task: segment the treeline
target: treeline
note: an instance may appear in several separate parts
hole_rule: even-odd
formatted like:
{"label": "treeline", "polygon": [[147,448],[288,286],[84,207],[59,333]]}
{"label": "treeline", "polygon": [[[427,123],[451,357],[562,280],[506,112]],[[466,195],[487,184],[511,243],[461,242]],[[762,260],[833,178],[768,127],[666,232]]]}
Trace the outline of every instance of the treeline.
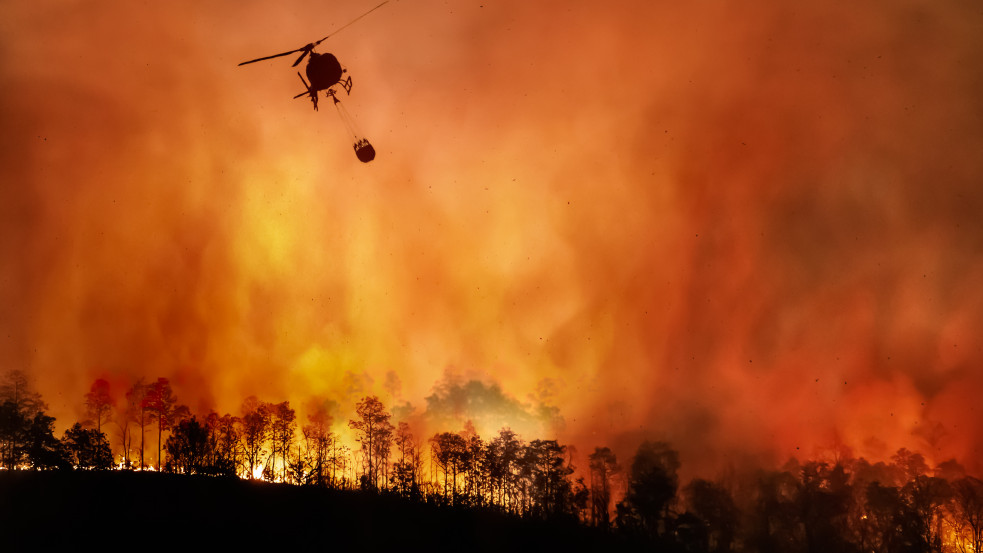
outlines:
{"label": "treeline", "polygon": [[[199,416],[178,403],[167,379],[135,383],[117,404],[106,382],[98,379],[84,397],[86,417],[56,439],[45,405],[22,373],[11,372],[0,385],[0,466],[6,470],[137,470],[247,478],[389,495],[432,505],[501,512],[523,518],[571,522],[599,528],[623,539],[671,551],[727,552],[736,551],[779,552],[913,553],[928,552],[983,553],[983,482],[969,475],[953,460],[931,468],[921,455],[901,448],[888,462],[871,463],[842,450],[827,460],[791,461],[779,470],[731,471],[717,480],[695,479],[682,486],[677,475],[681,466],[678,453],[665,442],[643,442],[625,467],[609,447],[595,447],[584,467],[575,467],[572,449],[553,440],[525,440],[506,427],[490,438],[481,438],[469,422],[461,432],[440,432],[421,441],[406,421],[395,421],[378,397],[364,397],[355,406],[355,417],[346,423],[357,438],[357,447],[347,448],[332,429],[334,420],[322,405],[300,422],[289,402],[268,403],[251,396],[243,402],[239,415],[212,413]],[[156,448],[155,464],[148,463],[147,447]],[[104,428],[112,428],[116,455]]]}

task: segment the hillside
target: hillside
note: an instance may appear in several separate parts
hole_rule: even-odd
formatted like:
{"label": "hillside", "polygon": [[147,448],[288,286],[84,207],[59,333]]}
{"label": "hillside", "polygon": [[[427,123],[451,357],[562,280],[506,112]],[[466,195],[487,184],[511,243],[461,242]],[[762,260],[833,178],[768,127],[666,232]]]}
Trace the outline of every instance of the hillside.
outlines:
{"label": "hillside", "polygon": [[90,544],[101,550],[122,546],[160,550],[214,549],[221,551],[314,547],[318,549],[372,551],[391,550],[468,551],[539,550],[547,551],[610,550],[620,548],[611,536],[571,524],[522,520],[492,512],[436,507],[380,495],[226,479],[150,473],[49,471],[0,474],[0,527],[5,550],[45,550]]}

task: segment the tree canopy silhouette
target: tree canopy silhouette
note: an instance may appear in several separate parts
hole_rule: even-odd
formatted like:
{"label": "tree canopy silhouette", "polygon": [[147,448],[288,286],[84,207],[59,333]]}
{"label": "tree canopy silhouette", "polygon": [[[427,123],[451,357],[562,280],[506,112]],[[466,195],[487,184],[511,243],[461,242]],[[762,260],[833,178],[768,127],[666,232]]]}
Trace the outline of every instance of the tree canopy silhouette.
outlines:
{"label": "tree canopy silhouette", "polygon": [[65,432],[62,442],[70,456],[70,461],[75,467],[83,470],[100,469],[110,469],[113,465],[112,453],[109,441],[103,433],[96,429],[85,429],[80,423],[76,423]]}
{"label": "tree canopy silhouette", "polygon": [[392,441],[394,428],[390,421],[392,414],[386,411],[381,401],[375,396],[366,396],[356,404],[356,412],[359,418],[350,420],[348,425],[358,433],[358,438],[365,456],[366,464],[365,476],[367,484],[378,489],[385,465],[388,460]]}

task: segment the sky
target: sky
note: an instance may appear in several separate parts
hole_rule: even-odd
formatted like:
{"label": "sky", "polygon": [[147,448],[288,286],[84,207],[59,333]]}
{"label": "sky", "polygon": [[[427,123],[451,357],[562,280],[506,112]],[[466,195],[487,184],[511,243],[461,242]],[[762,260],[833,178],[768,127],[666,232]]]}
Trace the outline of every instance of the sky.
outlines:
{"label": "sky", "polygon": [[585,453],[608,444],[626,459],[641,440],[666,440],[680,451],[682,464],[710,472],[730,462],[778,463],[846,447],[871,459],[885,459],[902,446],[921,451],[933,464],[952,458],[981,473],[983,366],[983,71],[983,7],[974,1],[590,1],[393,0],[317,47],[338,57],[355,86],[340,98],[378,154],[370,164],[359,163],[339,115],[326,99],[313,112],[289,56],[240,67],[238,62],[303,47],[378,5],[376,1],[190,2],[7,0],[0,9],[0,368],[28,371],[63,428],[82,416],[82,397],[95,378],[106,378],[119,396],[138,378],[166,377],[191,409],[236,412],[246,395],[295,405],[332,404],[340,430],[358,398],[375,394],[424,433],[459,429],[470,418],[484,437],[509,424],[526,438],[555,437]]}

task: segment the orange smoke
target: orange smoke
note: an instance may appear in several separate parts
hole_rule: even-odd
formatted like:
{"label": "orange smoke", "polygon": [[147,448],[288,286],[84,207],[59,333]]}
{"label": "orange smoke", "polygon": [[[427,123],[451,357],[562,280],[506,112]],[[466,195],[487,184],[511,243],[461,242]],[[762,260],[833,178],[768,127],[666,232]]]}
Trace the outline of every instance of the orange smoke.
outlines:
{"label": "orange smoke", "polygon": [[[247,395],[305,406],[312,398],[336,402],[342,424],[357,398],[370,393],[422,420],[483,419],[553,434],[586,450],[609,444],[625,457],[646,436],[673,442],[684,465],[707,470],[744,456],[769,461],[844,444],[860,455],[884,457],[903,445],[934,459],[978,463],[981,440],[977,402],[983,321],[983,228],[981,86],[976,69],[983,16],[968,5],[930,3],[754,2],[749,4],[628,2],[393,2],[322,45],[345,64],[355,84],[346,104],[379,156],[367,166],[356,161],[343,128],[327,102],[316,114],[302,101],[288,59],[236,67],[240,61],[295,48],[330,32],[373,5],[350,0],[317,6],[295,2],[253,7],[231,2],[147,4],[16,2],[3,6],[0,201],[0,366],[30,370],[63,427],[78,419],[83,394],[98,376],[122,388],[137,377],[169,376],[179,399],[194,408],[236,412]],[[493,416],[460,409],[457,385],[495,406]]]}

